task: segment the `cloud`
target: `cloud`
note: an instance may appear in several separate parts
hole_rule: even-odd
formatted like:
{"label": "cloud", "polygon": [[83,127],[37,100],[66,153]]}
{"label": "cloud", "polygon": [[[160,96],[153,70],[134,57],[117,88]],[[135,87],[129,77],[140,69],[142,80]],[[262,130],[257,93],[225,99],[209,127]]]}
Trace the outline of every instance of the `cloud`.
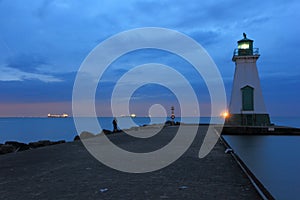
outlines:
{"label": "cloud", "polygon": [[37,72],[39,68],[43,68],[45,66],[49,65],[46,60],[46,59],[39,55],[31,54],[17,54],[7,59],[6,64],[7,67],[17,69],[26,72]]}
{"label": "cloud", "polygon": [[[23,103],[28,102],[50,102],[71,101],[72,97],[72,92],[74,79],[76,73],[66,73],[62,74],[56,74],[55,78],[46,76],[31,75],[30,80],[20,76],[19,80],[15,74],[10,79],[6,78],[5,80],[0,81],[0,86],[1,96],[0,103],[15,102]],[[10,70],[13,72],[17,70]]]}
{"label": "cloud", "polygon": [[51,75],[40,74],[27,72],[22,71],[14,68],[8,67],[1,67],[0,70],[0,81],[16,81],[33,80],[37,80],[48,83],[51,82],[61,82],[62,80]]}

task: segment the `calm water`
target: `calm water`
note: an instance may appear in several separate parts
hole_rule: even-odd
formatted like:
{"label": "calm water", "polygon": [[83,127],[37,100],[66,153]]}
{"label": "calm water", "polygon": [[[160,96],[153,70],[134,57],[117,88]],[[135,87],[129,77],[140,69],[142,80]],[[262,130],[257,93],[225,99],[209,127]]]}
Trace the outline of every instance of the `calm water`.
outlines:
{"label": "calm water", "polygon": [[[0,118],[0,143],[10,140],[29,143],[27,142],[42,140],[64,140],[71,141],[77,134],[77,132],[74,123],[73,118]],[[152,124],[163,123],[167,120],[164,118],[153,118],[152,121],[147,117],[134,117],[135,126],[139,126],[147,124]],[[103,129],[113,130],[112,123],[113,117],[102,117],[97,119]],[[133,125],[128,123],[129,118],[121,118],[118,123],[121,128],[124,129],[132,127]],[[88,128],[87,132],[88,131],[95,133],[92,126],[90,118],[84,118],[84,122]],[[185,123],[197,123],[198,118],[184,118],[184,120],[182,119]],[[200,119],[200,123],[208,123],[210,119],[209,117],[204,117]],[[176,118],[175,122],[176,121],[181,121],[181,118]],[[215,122],[219,121],[216,118]]]}
{"label": "calm water", "polygon": [[[300,175],[299,171],[300,167],[300,136],[226,136],[224,137],[234,150],[249,168],[271,193],[276,199],[298,199],[299,193],[298,191],[300,187]],[[274,117],[270,119],[277,125],[282,125],[300,128],[300,117]]]}
{"label": "calm water", "polygon": [[[224,136],[225,140],[229,143],[236,153],[268,190],[277,199],[298,199],[299,193],[298,191],[300,187],[300,175],[299,171],[300,167],[300,136]],[[277,125],[285,125],[300,128],[300,117],[275,117],[271,120]]]}

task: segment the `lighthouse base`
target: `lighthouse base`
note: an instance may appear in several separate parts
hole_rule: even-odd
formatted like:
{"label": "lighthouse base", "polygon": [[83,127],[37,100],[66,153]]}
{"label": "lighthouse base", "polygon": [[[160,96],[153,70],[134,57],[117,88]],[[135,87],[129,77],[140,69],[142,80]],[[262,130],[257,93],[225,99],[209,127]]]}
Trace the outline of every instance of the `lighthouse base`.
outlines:
{"label": "lighthouse base", "polygon": [[230,114],[230,116],[225,122],[226,125],[233,125],[250,126],[268,126],[271,124],[269,114]]}

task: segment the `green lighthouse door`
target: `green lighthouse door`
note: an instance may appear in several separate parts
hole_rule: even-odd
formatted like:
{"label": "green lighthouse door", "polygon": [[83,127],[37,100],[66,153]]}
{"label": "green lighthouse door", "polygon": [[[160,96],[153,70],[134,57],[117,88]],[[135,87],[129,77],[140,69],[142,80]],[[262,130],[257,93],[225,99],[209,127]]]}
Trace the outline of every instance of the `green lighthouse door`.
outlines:
{"label": "green lighthouse door", "polygon": [[242,110],[245,111],[253,111],[254,109],[254,88],[250,86],[246,85],[248,86],[246,86],[241,89],[242,93]]}

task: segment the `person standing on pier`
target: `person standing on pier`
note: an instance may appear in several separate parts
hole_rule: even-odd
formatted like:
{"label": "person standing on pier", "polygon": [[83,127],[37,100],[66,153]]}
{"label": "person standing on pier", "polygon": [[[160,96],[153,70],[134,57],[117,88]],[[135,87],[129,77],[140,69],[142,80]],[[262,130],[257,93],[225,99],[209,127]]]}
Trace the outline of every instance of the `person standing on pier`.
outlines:
{"label": "person standing on pier", "polygon": [[118,131],[117,124],[117,120],[114,116],[113,122],[112,120],[113,126],[113,132],[117,132]]}

